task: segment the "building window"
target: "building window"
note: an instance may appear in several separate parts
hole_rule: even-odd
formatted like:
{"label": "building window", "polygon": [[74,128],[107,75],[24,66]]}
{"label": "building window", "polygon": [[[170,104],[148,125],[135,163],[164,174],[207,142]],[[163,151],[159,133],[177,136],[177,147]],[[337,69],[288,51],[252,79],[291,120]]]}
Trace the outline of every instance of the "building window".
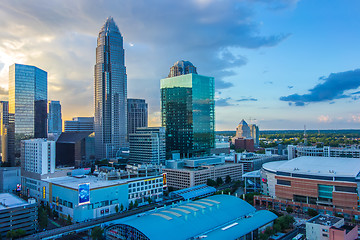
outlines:
{"label": "building window", "polygon": [[278,185],[282,185],[291,186],[291,181],[285,180],[277,179],[277,183]]}

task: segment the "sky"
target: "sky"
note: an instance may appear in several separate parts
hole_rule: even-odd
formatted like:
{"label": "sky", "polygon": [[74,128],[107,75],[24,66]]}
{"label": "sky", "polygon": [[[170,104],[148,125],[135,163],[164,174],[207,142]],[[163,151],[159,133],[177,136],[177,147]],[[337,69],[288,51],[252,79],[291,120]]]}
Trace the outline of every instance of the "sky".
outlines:
{"label": "sky", "polygon": [[149,126],[160,126],[160,80],[168,75],[170,67],[178,60],[189,60],[196,66],[199,74],[215,77],[215,88],[216,105],[215,112],[216,130],[234,130],[241,119],[257,124],[261,130],[294,129],[323,129],[360,129],[360,64],[359,60],[360,52],[360,2],[356,0],[341,1],[337,0],[187,0],[179,1],[157,0],[51,0],[1,0],[0,8],[0,100],[7,100],[9,66],[15,63],[34,65],[48,72],[48,100],[61,100],[63,120],[68,120],[76,116],[94,116],[94,75],[95,53],[97,34],[108,16],[112,16],[117,24],[124,39],[125,59],[127,69],[129,98],[145,98],[149,105]]}

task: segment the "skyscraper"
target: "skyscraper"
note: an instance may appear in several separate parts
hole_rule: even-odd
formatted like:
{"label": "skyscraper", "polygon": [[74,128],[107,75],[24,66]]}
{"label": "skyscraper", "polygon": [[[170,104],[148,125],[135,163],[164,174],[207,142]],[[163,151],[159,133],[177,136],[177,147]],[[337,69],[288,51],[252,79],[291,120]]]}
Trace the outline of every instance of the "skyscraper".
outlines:
{"label": "skyscraper", "polygon": [[2,161],[4,165],[2,166],[13,166],[15,165],[14,160],[14,141],[13,120],[13,114],[9,114],[9,106],[8,101],[0,101],[0,124],[1,146],[1,151]]}
{"label": "skyscraper", "polygon": [[172,153],[180,153],[181,157],[197,156],[210,153],[210,149],[214,147],[214,140],[215,136],[214,131],[214,78],[198,75],[196,69],[191,62],[185,61],[178,61],[171,67],[169,77],[161,80],[161,106],[162,126],[166,128],[166,146],[167,158],[170,158]]}
{"label": "skyscraper", "polygon": [[9,113],[14,115],[15,148],[16,158],[18,158],[20,153],[20,140],[32,138],[47,138],[47,72],[34,66],[14,64],[9,67]]}
{"label": "skyscraper", "polygon": [[148,105],[145,101],[144,99],[127,99],[127,116],[128,114],[127,122],[128,134],[128,138],[129,140],[129,135],[135,133],[137,128],[142,127],[147,127],[148,125]]}
{"label": "skyscraper", "polygon": [[55,134],[61,134],[62,130],[62,118],[60,101],[49,101],[48,104],[48,133]]}
{"label": "skyscraper", "polygon": [[254,142],[255,146],[259,146],[259,127],[257,125],[253,124],[249,124],[249,125],[251,136],[254,140]]}
{"label": "skyscraper", "polygon": [[95,78],[95,132],[96,158],[105,158],[114,157],[120,148],[127,146],[127,84],[127,78],[124,57],[123,38],[119,30],[112,17],[109,17],[101,29],[98,35],[96,53]]}
{"label": "skyscraper", "polygon": [[79,132],[86,131],[94,132],[94,117],[73,117],[71,121],[65,121],[64,124],[64,131],[67,132]]}

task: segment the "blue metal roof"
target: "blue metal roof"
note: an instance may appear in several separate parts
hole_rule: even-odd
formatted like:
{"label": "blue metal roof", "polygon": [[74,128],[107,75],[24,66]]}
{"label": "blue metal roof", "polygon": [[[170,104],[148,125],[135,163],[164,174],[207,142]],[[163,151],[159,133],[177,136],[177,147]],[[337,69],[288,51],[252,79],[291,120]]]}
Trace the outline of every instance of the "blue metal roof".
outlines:
{"label": "blue metal roof", "polygon": [[[236,197],[227,195],[217,195],[194,201],[188,201],[178,205],[169,206],[136,218],[128,219],[124,219],[118,223],[129,225],[136,228],[152,240],[163,239],[182,240],[208,233],[216,239],[233,239],[253,230],[275,219],[276,215],[267,211],[262,211],[256,212],[256,209],[246,202]],[[220,229],[234,222],[239,220],[239,224],[224,231]],[[245,220],[244,216],[249,216]],[[215,229],[220,228],[219,232]]]}
{"label": "blue metal roof", "polygon": [[212,194],[216,192],[216,188],[205,185],[207,184],[203,184],[201,185],[200,185],[176,191],[170,193],[170,197],[176,196],[180,196],[184,198],[186,200],[190,199],[194,199],[194,198],[206,195],[208,195]]}

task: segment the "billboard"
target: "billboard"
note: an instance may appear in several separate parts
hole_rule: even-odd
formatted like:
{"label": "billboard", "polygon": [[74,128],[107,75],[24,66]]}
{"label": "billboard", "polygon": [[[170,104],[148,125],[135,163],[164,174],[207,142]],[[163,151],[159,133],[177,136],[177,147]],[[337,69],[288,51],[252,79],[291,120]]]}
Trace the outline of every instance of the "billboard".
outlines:
{"label": "billboard", "polygon": [[165,172],[164,174],[163,172],[163,186],[164,188],[167,187],[167,178],[165,177],[167,177]]}
{"label": "billboard", "polygon": [[79,184],[78,187],[79,195],[78,193],[79,199],[79,205],[82,205],[90,203],[90,184],[88,183],[82,183],[84,184]]}

